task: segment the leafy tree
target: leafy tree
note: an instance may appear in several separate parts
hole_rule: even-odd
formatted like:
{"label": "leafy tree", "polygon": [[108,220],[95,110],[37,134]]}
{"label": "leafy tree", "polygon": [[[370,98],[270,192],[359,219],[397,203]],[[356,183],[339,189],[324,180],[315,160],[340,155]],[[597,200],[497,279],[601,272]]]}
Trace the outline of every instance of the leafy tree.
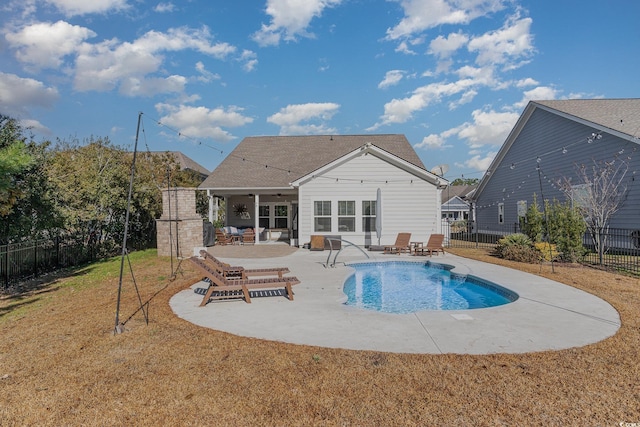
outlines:
{"label": "leafy tree", "polygon": [[21,129],[18,123],[13,119],[6,116],[0,115],[0,216],[6,216],[11,212],[14,205],[24,194],[24,189],[17,177],[30,166],[33,160],[26,148],[24,138],[21,133]]}
{"label": "leafy tree", "polygon": [[571,262],[575,262],[583,256],[585,251],[582,241],[583,236],[586,229],[586,225],[579,210],[571,206],[570,202],[564,203],[555,200],[547,206],[548,216],[548,226],[550,241],[555,244],[563,260]]}
{"label": "leafy tree", "polygon": [[[10,183],[0,197],[2,226],[0,230],[0,243],[6,243],[18,241],[27,238],[35,238],[50,237],[62,224],[61,216],[59,215],[57,189],[49,178],[48,162],[50,157],[49,142],[37,143],[23,135],[24,131],[14,120],[1,115],[0,120],[0,127],[2,134],[0,141],[0,150],[10,156],[8,163],[0,161],[4,166],[9,165],[0,176],[9,178]],[[20,164],[19,168],[14,166]]]}
{"label": "leafy tree", "polygon": [[476,178],[456,178],[456,179],[452,181],[451,185],[477,185],[480,179]]}
{"label": "leafy tree", "polygon": [[534,242],[541,242],[544,235],[544,216],[539,207],[537,200],[537,196],[534,192],[533,197],[533,203],[528,207],[524,224],[522,224],[522,228],[525,234]]}

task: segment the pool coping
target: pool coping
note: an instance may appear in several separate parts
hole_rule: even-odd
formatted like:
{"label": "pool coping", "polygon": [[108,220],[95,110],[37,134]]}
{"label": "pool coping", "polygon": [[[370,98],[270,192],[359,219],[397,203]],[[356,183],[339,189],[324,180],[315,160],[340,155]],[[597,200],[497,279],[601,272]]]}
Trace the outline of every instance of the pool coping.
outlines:
{"label": "pool coping", "polygon": [[[302,282],[294,287],[294,302],[282,297],[253,298],[250,305],[241,300],[212,302],[204,307],[199,307],[202,296],[193,291],[206,286],[203,281],[175,294],[170,301],[170,306],[177,316],[197,325],[242,336],[312,346],[400,353],[445,353],[468,354],[515,353],[557,350],[583,346],[600,341],[615,334],[620,326],[620,315],[609,303],[591,294],[545,278],[516,270],[464,258],[450,254],[435,256],[430,260],[434,263],[452,265],[454,273],[479,277],[519,294],[518,300],[501,306],[468,310],[422,311],[411,314],[389,314],[343,305],[346,295],[341,291],[344,282],[354,269],[343,264],[364,261],[362,254],[343,254],[336,268],[324,267],[326,254],[300,249],[287,256],[275,258],[220,259],[249,268],[285,266]],[[424,262],[424,258],[402,255],[372,254],[372,261],[401,261]]]}

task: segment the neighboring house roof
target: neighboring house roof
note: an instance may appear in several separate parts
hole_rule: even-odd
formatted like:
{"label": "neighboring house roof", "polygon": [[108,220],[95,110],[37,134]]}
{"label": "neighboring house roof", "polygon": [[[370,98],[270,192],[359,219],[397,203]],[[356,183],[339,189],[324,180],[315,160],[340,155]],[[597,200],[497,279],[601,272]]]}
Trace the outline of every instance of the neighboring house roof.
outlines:
{"label": "neighboring house roof", "polygon": [[532,103],[554,110],[558,113],[564,113],[570,116],[575,120],[583,120],[630,136],[637,137],[640,130],[640,98],[630,98],[626,99],[583,99],[561,100],[539,101],[532,101]]}
{"label": "neighboring house roof", "polygon": [[457,197],[464,201],[477,187],[477,185],[451,185],[444,189],[441,194],[441,201],[443,204]]}
{"label": "neighboring house roof", "polygon": [[421,169],[426,170],[422,162],[403,134],[389,134],[387,135],[321,135],[299,136],[266,136],[246,137],[238,145],[220,164],[198,188],[205,189],[230,189],[289,188],[291,183],[306,176],[369,143]]}
{"label": "neighboring house roof", "polygon": [[530,101],[513,128],[480,182],[476,191],[473,196],[475,198],[480,195],[492,177],[491,173],[500,165],[503,159],[536,109],[541,109],[565,118],[617,136],[640,145],[639,133],[640,129],[640,98],[627,98],[625,99],[578,99],[564,100]]}
{"label": "neighboring house roof", "polygon": [[175,160],[182,170],[190,170],[198,173],[206,177],[211,173],[208,170],[183,153],[179,151],[149,151],[150,154],[168,154],[174,157]]}

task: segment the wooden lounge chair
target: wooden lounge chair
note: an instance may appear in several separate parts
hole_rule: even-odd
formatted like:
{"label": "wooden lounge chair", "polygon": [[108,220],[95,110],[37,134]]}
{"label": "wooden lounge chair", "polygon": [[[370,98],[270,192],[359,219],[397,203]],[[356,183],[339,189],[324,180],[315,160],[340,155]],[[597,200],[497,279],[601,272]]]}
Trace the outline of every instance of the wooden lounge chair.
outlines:
{"label": "wooden lounge chair", "polygon": [[443,245],[444,239],[444,234],[431,234],[427,243],[424,245],[416,249],[416,255],[426,255],[427,253],[431,256],[435,252],[437,256],[439,252],[445,253]]}
{"label": "wooden lounge chair", "polygon": [[286,267],[258,268],[260,269],[246,269],[241,266],[232,266],[219,260],[205,250],[200,250],[200,256],[221,275],[227,279],[247,279],[254,276],[262,276],[277,275],[280,279],[285,274],[291,271]]}
{"label": "wooden lounge chair", "polygon": [[243,298],[247,303],[251,303],[250,290],[263,289],[272,289],[284,287],[288,300],[293,300],[293,295],[292,286],[301,282],[295,277],[276,277],[256,279],[226,279],[207,263],[203,260],[194,256],[189,259],[208,280],[209,286],[200,304],[201,307],[206,305],[211,299],[222,299]]}
{"label": "wooden lounge chair", "polygon": [[399,254],[406,251],[410,253],[411,251],[410,245],[411,233],[398,233],[395,244],[394,245],[386,246],[384,248],[384,253],[395,253]]}

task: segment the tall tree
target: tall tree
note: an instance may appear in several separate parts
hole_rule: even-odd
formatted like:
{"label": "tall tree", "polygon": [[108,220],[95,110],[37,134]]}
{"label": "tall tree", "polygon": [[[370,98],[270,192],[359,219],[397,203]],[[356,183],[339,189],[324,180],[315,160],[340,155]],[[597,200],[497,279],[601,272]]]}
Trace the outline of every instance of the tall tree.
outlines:
{"label": "tall tree", "polygon": [[576,167],[576,172],[578,179],[578,184],[574,184],[571,180],[565,179],[561,187],[565,193],[581,211],[599,257],[599,263],[603,264],[603,257],[607,244],[608,232],[612,216],[622,207],[627,195],[627,182],[628,162],[616,156],[612,161],[595,161],[589,166],[583,164]]}
{"label": "tall tree", "polygon": [[[9,162],[0,161],[5,165],[10,164],[10,168],[5,168],[5,175],[0,171],[0,176],[9,178],[9,187],[2,190],[0,214],[2,225],[0,229],[0,243],[7,243],[27,239],[46,237],[56,233],[62,223],[58,208],[57,188],[49,179],[48,165],[50,154],[48,148],[50,142],[37,143],[30,138],[24,137],[24,131],[16,121],[5,116],[0,116],[2,135],[0,141],[0,150],[9,156]],[[11,168],[11,172],[6,173]]]}

